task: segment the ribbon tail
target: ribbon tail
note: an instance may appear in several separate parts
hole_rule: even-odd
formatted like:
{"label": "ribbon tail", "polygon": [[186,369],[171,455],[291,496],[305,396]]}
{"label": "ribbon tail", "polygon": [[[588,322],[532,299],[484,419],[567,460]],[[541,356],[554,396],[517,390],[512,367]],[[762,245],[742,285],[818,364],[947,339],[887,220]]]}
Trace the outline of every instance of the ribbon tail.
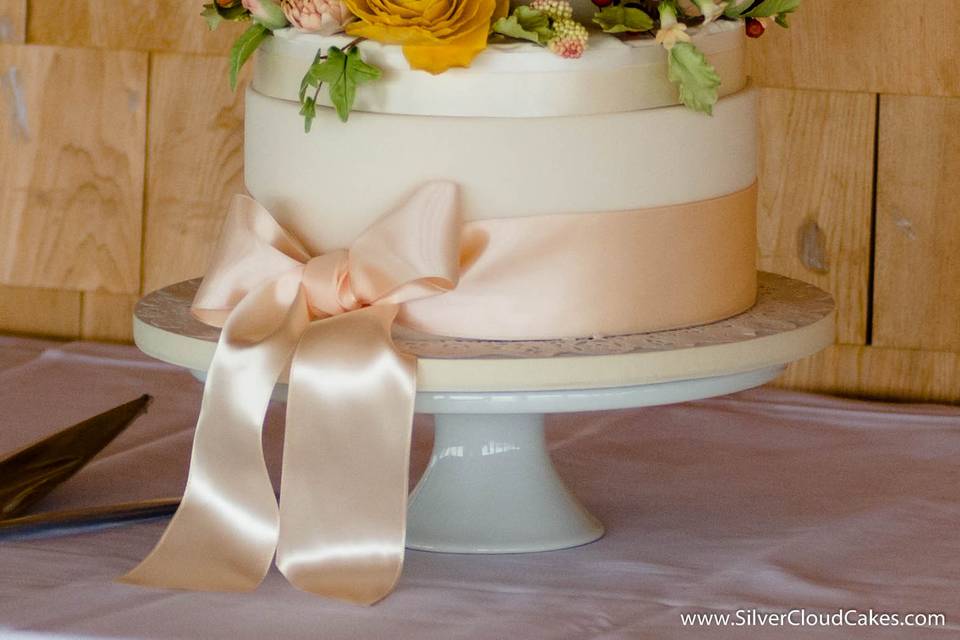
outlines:
{"label": "ribbon tail", "polygon": [[291,368],[280,505],[280,535],[276,564],[292,584],[305,591],[361,604],[373,604],[390,593],[398,580],[402,568],[405,542],[409,457],[416,386],[416,358],[397,351],[389,335],[399,307],[384,303],[314,323],[305,331]]}
{"label": "ribbon tail", "polygon": [[297,273],[271,281],[252,292],[235,308],[224,328],[208,373],[191,456],[189,477],[181,505],[156,547],[144,561],[119,581],[146,586],[215,591],[249,591],[259,585],[268,570],[276,547],[279,525],[277,502],[265,464],[261,442],[263,422],[274,385],[288,363],[310,318]]}

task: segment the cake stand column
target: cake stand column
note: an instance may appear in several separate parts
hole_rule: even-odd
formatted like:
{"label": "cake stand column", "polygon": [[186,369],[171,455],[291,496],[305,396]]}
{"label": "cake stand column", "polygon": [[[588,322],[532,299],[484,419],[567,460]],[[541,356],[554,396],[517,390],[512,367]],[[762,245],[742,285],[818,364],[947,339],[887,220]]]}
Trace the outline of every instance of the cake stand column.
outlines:
{"label": "cake stand column", "polygon": [[408,513],[407,547],[420,550],[455,553],[517,553],[563,549],[591,542],[603,536],[604,528],[571,494],[555,470],[546,448],[543,413],[519,414],[437,414],[433,454],[427,469],[411,497]]}

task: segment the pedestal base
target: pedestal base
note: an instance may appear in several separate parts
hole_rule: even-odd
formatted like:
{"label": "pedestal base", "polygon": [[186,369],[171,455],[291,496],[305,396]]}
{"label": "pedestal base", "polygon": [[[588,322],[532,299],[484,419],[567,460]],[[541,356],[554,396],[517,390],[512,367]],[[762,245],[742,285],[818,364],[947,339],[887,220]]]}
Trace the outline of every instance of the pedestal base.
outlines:
{"label": "pedestal base", "polygon": [[543,414],[462,415],[436,415],[436,431],[432,458],[426,471],[411,497],[408,513],[407,547],[420,550],[457,553],[518,553],[562,549],[592,542],[604,534],[603,526],[571,494],[555,470],[545,446]]}

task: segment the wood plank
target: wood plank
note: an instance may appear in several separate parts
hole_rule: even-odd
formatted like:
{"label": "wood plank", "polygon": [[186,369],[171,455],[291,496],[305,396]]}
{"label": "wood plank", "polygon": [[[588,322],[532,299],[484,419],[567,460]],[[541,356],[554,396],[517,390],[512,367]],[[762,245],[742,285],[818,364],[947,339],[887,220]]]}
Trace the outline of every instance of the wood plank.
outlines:
{"label": "wood plank", "polygon": [[23,43],[25,38],[27,13],[27,0],[0,0],[0,43]]}
{"label": "wood plank", "polygon": [[959,353],[844,345],[836,345],[816,355],[791,365],[785,375],[777,381],[778,386],[824,393],[890,400],[908,400],[926,402],[960,403],[960,357]]}
{"label": "wood plank", "polygon": [[204,2],[200,0],[158,2],[154,0],[125,0],[121,4],[99,0],[31,0],[27,28],[28,42],[63,46],[207,53],[227,55],[232,43],[247,25],[236,23],[225,23],[215,32],[211,33],[200,15]]}
{"label": "wood plank", "polygon": [[6,69],[7,84],[15,73],[15,93],[21,96],[19,109],[16,100],[0,100],[0,283],[17,286],[134,293],[138,291],[146,115],[147,54],[14,45],[0,47],[0,69]]}
{"label": "wood plank", "polygon": [[[875,120],[875,99],[873,95],[772,89],[761,91],[759,209],[760,268],[810,282],[832,293],[838,303],[837,338],[841,343],[864,344],[866,336],[871,220],[873,143]],[[802,259],[803,248],[812,258]],[[823,254],[817,255],[818,242]]]}
{"label": "wood plank", "polygon": [[227,73],[227,59],[173,54],[156,54],[151,67],[149,171],[144,251],[144,291],[150,291],[184,279],[201,275],[205,271],[230,199],[234,194],[243,192],[243,88],[232,94],[224,80]]}
{"label": "wood plank", "polygon": [[85,340],[91,340],[117,342],[132,342],[132,325],[133,311],[139,296],[126,294],[113,294],[101,292],[83,292],[82,303],[80,337]]}
{"label": "wood plank", "polygon": [[80,334],[80,316],[81,296],[80,292],[48,289],[22,288],[0,286],[0,332],[19,333],[77,339]]}
{"label": "wood plank", "polygon": [[960,134],[956,128],[960,118],[960,98],[940,98],[883,96],[881,103],[878,178],[874,345],[960,352],[960,192]]}
{"label": "wood plank", "polygon": [[861,0],[857,2],[843,2],[836,0],[804,0],[801,9],[792,17],[790,30],[771,27],[764,36],[750,44],[751,76],[763,86],[920,95],[960,96],[960,65],[957,61],[957,53],[960,49],[960,3],[955,0],[927,0],[907,4],[899,0]]}

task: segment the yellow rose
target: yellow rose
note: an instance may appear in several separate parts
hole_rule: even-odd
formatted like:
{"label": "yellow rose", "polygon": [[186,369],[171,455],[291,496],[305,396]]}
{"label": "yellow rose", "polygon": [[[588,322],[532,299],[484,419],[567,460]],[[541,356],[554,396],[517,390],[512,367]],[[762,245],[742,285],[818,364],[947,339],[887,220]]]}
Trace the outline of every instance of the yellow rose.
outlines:
{"label": "yellow rose", "polygon": [[486,47],[492,21],[506,15],[509,9],[509,0],[345,0],[346,5],[359,20],[345,27],[348,34],[386,43],[403,45],[403,52],[411,67],[437,74],[455,66],[468,66],[476,55]]}

